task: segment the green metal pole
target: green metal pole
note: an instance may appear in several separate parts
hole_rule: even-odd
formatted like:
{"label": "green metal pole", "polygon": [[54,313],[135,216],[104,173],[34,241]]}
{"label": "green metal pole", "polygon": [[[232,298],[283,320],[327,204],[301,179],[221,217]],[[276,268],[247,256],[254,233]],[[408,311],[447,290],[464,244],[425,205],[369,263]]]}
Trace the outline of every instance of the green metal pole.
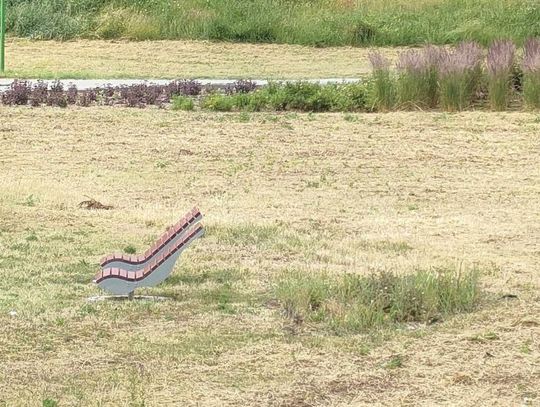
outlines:
{"label": "green metal pole", "polygon": [[5,33],[6,29],[5,22],[6,17],[5,16],[5,0],[0,0],[0,73],[3,73],[5,68]]}

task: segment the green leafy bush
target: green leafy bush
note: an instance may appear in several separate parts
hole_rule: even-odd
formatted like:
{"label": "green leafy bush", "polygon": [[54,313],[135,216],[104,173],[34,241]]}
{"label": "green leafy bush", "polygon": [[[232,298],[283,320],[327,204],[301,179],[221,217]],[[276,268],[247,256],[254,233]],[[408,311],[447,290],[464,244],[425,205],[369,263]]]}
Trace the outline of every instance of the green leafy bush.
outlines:
{"label": "green leafy bush", "polygon": [[194,110],[194,102],[192,98],[184,96],[173,96],[172,101],[172,109],[175,110],[191,111]]}
{"label": "green leafy bush", "polygon": [[322,85],[317,83],[299,82],[282,84],[278,83],[272,83],[265,87],[249,93],[240,93],[229,95],[211,94],[204,99],[201,106],[207,109],[218,111],[229,111],[233,110],[254,111],[268,110],[287,111],[325,112],[334,111],[360,111],[366,109],[367,86],[361,83],[347,84],[336,84]]}
{"label": "green leafy bush", "polygon": [[232,111],[235,106],[235,96],[224,95],[217,93],[213,93],[204,98],[201,103],[201,107],[207,109],[215,111],[226,112]]}

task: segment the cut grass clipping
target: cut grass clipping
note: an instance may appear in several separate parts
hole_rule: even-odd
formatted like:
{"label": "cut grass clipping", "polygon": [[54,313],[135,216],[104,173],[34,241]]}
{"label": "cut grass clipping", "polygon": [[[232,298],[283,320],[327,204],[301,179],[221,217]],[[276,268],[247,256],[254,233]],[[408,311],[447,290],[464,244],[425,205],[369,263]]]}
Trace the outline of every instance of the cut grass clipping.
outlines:
{"label": "cut grass clipping", "polygon": [[398,275],[392,272],[381,272],[365,276],[353,274],[347,274],[340,276],[331,276],[327,274],[310,274],[295,272],[283,276],[279,281],[276,288],[276,295],[281,304],[287,317],[298,320],[326,325],[330,330],[339,333],[358,333],[373,329],[395,326],[401,323],[431,323],[451,314],[473,311],[479,299],[478,272],[475,268],[468,271],[450,268],[441,268],[430,270],[420,270],[408,275]]}

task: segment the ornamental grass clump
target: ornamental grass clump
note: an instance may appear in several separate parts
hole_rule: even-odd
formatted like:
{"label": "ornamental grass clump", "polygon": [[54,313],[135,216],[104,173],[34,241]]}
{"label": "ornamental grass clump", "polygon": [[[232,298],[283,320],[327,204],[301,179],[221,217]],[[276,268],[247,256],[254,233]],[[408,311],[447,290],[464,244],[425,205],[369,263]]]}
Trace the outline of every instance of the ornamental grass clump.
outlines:
{"label": "ornamental grass clump", "polygon": [[528,107],[536,109],[540,108],[540,38],[530,38],[525,43],[524,49],[523,70],[523,92],[525,103]]}
{"label": "ornamental grass clump", "polygon": [[426,79],[428,83],[427,88],[429,107],[433,108],[437,106],[439,102],[439,66],[445,52],[445,50],[441,47],[429,45],[423,49],[426,64],[428,68],[428,73]]}
{"label": "ornamental grass clump", "polygon": [[388,111],[394,109],[396,102],[396,92],[394,80],[390,70],[390,61],[378,51],[373,51],[368,54],[368,57],[372,66],[371,102],[373,109],[380,111]]}
{"label": "ornamental grass clump", "polygon": [[515,46],[510,40],[498,40],[493,43],[488,50],[487,57],[488,89],[488,96],[490,105],[493,110],[503,110],[507,108],[511,97],[513,88],[512,84],[514,68]]}
{"label": "ornamental grass clump", "polygon": [[397,95],[399,104],[403,108],[431,108],[436,107],[438,100],[438,66],[441,56],[441,48],[430,46],[421,51],[415,50],[408,50],[400,54],[397,66],[398,75],[397,84]]}
{"label": "ornamental grass clump", "polygon": [[475,96],[481,82],[482,76],[482,67],[483,53],[481,48],[477,43],[471,42],[462,43],[452,50],[446,50],[441,56],[439,64],[439,77],[440,97],[441,107],[446,110],[451,111],[458,111],[463,110],[469,107]]}

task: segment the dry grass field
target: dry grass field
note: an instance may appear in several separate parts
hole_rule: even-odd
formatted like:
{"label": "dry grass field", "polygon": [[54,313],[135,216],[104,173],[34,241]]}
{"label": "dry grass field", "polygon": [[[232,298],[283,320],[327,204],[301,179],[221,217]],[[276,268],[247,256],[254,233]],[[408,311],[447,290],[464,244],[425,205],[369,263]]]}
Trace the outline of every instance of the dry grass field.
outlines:
{"label": "dry grass field", "polygon": [[[217,43],[202,41],[152,41],[140,42],[81,40],[64,42],[52,41],[33,41],[21,39],[11,39],[6,46],[6,77],[37,78],[97,78],[101,79],[118,78],[245,78],[278,79],[346,78],[363,76],[371,71],[367,55],[369,50],[365,48],[341,47],[337,48],[314,48],[291,45]],[[391,57],[395,57],[400,48],[388,48],[383,51]]]}
{"label": "dry grass field", "polygon": [[[181,113],[158,109],[88,108],[55,109],[1,108],[0,132],[0,406],[59,405],[163,406],[167,405],[234,406],[397,405],[506,406],[537,405],[540,400],[540,115],[527,113],[281,114],[243,114]],[[338,335],[323,325],[285,318],[275,297],[275,284],[285,272],[337,275],[391,270],[403,274],[436,266],[480,269],[482,299],[476,311],[445,318],[431,325],[405,324],[399,328]],[[167,302],[87,301],[100,292],[91,282],[102,254],[132,246],[140,252],[195,203],[204,212],[207,235],[186,251],[171,278],[162,285],[141,293],[171,297]],[[272,46],[256,46],[267,54],[261,76],[326,76],[320,60],[316,71],[295,70],[301,65],[278,68],[269,63]],[[225,62],[219,66],[195,66],[199,73],[165,64],[160,76],[222,75],[228,67]],[[106,58],[92,72],[143,73],[144,65],[133,55],[124,67],[109,70]],[[115,207],[111,210],[85,210],[77,205],[90,197]],[[362,64],[357,55],[350,68],[341,57],[342,75],[354,75]],[[83,69],[80,55],[66,61],[67,70]],[[233,62],[239,76],[249,76],[251,67]]]}

